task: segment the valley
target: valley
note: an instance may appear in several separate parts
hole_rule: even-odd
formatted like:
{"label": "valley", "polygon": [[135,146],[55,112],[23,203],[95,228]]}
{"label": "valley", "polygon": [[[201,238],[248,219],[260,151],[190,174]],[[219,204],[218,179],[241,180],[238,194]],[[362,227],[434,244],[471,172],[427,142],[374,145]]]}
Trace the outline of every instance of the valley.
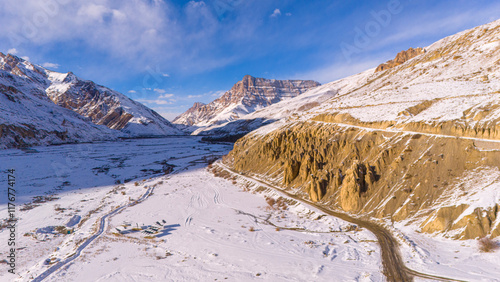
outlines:
{"label": "valley", "polygon": [[[31,150],[4,150],[0,156],[3,171],[6,163],[16,169],[19,189],[19,205],[18,242],[22,247],[18,253],[18,282],[45,276],[45,281],[106,280],[138,279],[175,281],[207,278],[244,280],[264,278],[278,281],[301,280],[331,281],[331,276],[343,280],[371,281],[384,279],[383,272],[390,281],[404,279],[398,273],[407,279],[432,278],[475,280],[481,277],[495,277],[500,271],[494,261],[495,254],[480,254],[474,239],[458,242],[425,236],[411,231],[401,224],[388,225],[383,221],[373,223],[368,219],[334,211],[323,205],[309,201],[281,189],[277,189],[258,175],[235,174],[221,162],[210,163],[228,153],[232,146],[202,143],[199,137],[174,137],[163,139],[150,139],[45,147],[36,147]],[[71,234],[64,235],[48,227],[66,226],[76,215],[79,219]],[[149,236],[139,231],[163,221],[159,234]],[[398,263],[387,257],[399,254]],[[0,234],[3,238],[9,234],[3,229]],[[444,250],[436,253],[436,243]],[[41,196],[48,201],[33,201]],[[29,158],[31,166],[22,167]],[[63,165],[72,165],[65,171]]]}
{"label": "valley", "polygon": [[[107,57],[104,51],[92,50],[93,68],[83,68],[84,58],[64,44],[59,45],[72,53],[43,51],[39,55],[59,58],[96,81],[111,82],[120,92],[78,76],[58,64],[32,57],[15,55],[25,50],[13,48],[0,55],[0,182],[4,192],[0,200],[0,261],[0,281],[447,281],[500,281],[498,254],[500,247],[500,20],[495,18],[451,32],[423,38],[424,30],[393,34],[377,43],[371,41],[403,11],[403,6],[424,4],[392,1],[371,11],[364,31],[354,27],[354,46],[346,45],[353,38],[336,38],[333,45],[322,35],[322,41],[314,43],[312,13],[297,25],[308,30],[269,28],[298,36],[300,42],[280,48],[250,39],[253,29],[232,33],[217,31],[217,27],[233,22],[234,17],[211,19],[213,12],[204,1],[174,5],[168,1],[138,1],[142,8],[127,16],[106,3],[77,10],[97,23],[124,22],[150,6],[165,14],[141,31],[140,40],[126,40],[129,47],[161,38],[162,32],[153,27],[164,24],[197,30],[207,25],[215,28],[207,36],[223,40],[217,43],[195,42],[206,35],[172,36],[157,46],[148,43],[128,56]],[[293,21],[300,13],[263,7],[259,26]],[[167,50],[165,41],[188,40],[161,55],[148,51]],[[342,53],[348,64],[334,65],[324,62]],[[213,58],[199,60],[197,46],[204,46]],[[361,48],[358,36],[366,36],[368,46]],[[314,45],[307,56],[301,50],[310,44]],[[369,32],[368,26],[379,27],[377,34]],[[114,71],[101,70],[107,62]],[[262,45],[268,52],[253,52]],[[323,3],[309,9],[328,8]],[[352,56],[363,62],[350,62]],[[179,64],[167,64],[175,58]]]}
{"label": "valley", "polygon": [[[94,234],[101,234],[82,250],[80,255],[47,277],[44,281],[105,280],[142,279],[176,281],[209,278],[221,280],[262,278],[280,280],[328,280],[334,275],[341,279],[382,280],[379,248],[373,235],[364,229],[355,230],[349,222],[326,216],[319,210],[290,201],[280,207],[269,205],[265,197],[279,199],[277,193],[259,191],[259,186],[242,179],[226,180],[215,176],[207,170],[207,162],[228,152],[229,146],[200,143],[198,137],[175,137],[168,139],[151,139],[93,144],[36,147],[31,151],[5,150],[0,157],[3,171],[5,163],[15,167],[20,189],[19,204],[18,243],[24,247],[18,253],[18,281],[36,278],[46,270],[72,256],[78,247]],[[140,226],[149,226],[162,219],[166,222],[158,234],[150,238],[136,230],[119,235],[115,228],[124,230],[123,223]],[[132,203],[146,193],[146,188],[153,189],[151,195],[143,201],[129,206],[107,218],[102,234],[98,233],[100,219],[114,209]],[[61,234],[46,227],[65,226],[74,215],[82,217],[71,234]],[[164,175],[162,162],[175,166],[174,172]],[[58,171],[58,163],[72,164],[71,168],[64,172]],[[32,201],[38,196],[46,196],[50,201],[39,203]],[[32,167],[45,167],[39,170],[21,166],[30,158]],[[123,181],[129,176],[135,177],[122,184],[113,184],[119,180]],[[1,231],[2,238],[9,233]],[[47,187],[61,187],[54,190]]]}

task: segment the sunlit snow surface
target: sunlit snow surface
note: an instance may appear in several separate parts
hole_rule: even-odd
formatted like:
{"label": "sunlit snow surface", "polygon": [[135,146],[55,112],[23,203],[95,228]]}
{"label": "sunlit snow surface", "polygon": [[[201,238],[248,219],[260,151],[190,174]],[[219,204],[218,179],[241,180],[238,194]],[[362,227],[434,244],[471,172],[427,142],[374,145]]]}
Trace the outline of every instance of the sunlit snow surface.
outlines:
{"label": "sunlit snow surface", "polygon": [[[372,234],[364,230],[343,232],[350,224],[328,216],[318,218],[321,213],[299,204],[290,206],[284,211],[269,208],[263,194],[244,189],[246,183],[214,177],[207,169],[207,164],[202,158],[208,156],[221,156],[230,150],[231,146],[202,143],[194,136],[177,138],[136,140],[89,144],[37,147],[27,150],[0,150],[0,162],[2,173],[1,187],[6,187],[6,169],[16,168],[17,214],[20,219],[17,228],[17,275],[8,274],[8,265],[0,264],[0,281],[15,280],[26,281],[36,277],[50,266],[43,264],[47,259],[62,260],[75,252],[76,247],[93,234],[100,218],[114,209],[140,197],[150,187],[156,184],[153,195],[137,205],[129,207],[111,218],[106,224],[106,231],[83,251],[81,256],[48,277],[47,281],[210,281],[216,280],[242,281],[261,279],[272,281],[330,281],[335,280],[382,281],[380,251]],[[83,223],[75,225],[75,233],[68,235],[56,235],[49,232],[52,226],[63,226],[75,219],[75,215],[80,216]],[[131,231],[131,227],[154,225],[162,220],[166,222],[154,239],[149,239],[141,232]],[[22,211],[36,196],[54,196],[60,199],[40,203],[34,208]],[[282,229],[278,230],[264,221],[268,216],[271,223],[283,227],[296,227],[310,232],[302,232]],[[174,172],[166,176],[159,172],[165,163],[176,165]],[[6,195],[0,201],[0,213],[3,219],[7,214]],[[125,223],[132,224],[123,235],[112,234]],[[9,235],[7,228],[0,231],[0,242],[6,242]],[[7,253],[6,243],[0,254],[4,258]],[[130,180],[125,184],[115,184],[118,180],[123,183],[125,179]]]}

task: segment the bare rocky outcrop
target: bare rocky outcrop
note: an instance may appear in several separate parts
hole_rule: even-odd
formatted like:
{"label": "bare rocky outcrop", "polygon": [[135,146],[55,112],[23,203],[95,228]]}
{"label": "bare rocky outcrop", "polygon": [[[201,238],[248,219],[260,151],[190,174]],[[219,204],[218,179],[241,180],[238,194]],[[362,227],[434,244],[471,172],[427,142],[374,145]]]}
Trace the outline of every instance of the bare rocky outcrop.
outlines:
{"label": "bare rocky outcrop", "polygon": [[178,122],[182,119],[182,124],[188,126],[192,126],[197,122],[200,120],[201,116],[207,115],[206,114],[207,109],[205,109],[206,104],[199,102],[195,102],[192,107],[182,114],[174,119],[173,122],[179,124]]}
{"label": "bare rocky outcrop", "polygon": [[393,68],[404,63],[409,60],[421,54],[425,53],[425,49],[418,47],[420,48],[409,48],[408,50],[399,52],[396,56],[395,59],[387,61],[386,63],[381,64],[376,68],[375,72],[378,72]]}

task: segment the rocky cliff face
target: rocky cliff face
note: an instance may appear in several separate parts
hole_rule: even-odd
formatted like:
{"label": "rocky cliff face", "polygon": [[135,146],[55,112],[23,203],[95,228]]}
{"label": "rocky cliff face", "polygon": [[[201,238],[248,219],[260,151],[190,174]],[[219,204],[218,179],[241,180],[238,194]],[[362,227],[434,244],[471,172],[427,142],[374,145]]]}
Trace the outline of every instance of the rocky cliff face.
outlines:
{"label": "rocky cliff face", "polygon": [[206,105],[198,103],[181,115],[174,119],[173,123],[186,125],[188,126],[203,127],[226,122],[234,121],[245,115],[281,101],[295,97],[303,93],[312,88],[319,86],[320,84],[314,81],[294,80],[280,80],[257,78],[248,75],[238,82],[228,91],[221,97]]}
{"label": "rocky cliff face", "polygon": [[80,79],[72,73],[59,73],[48,70],[11,55],[0,54],[2,62],[0,69],[25,81],[25,87],[37,90],[30,91],[42,99],[48,98],[58,105],[75,112],[84,117],[88,117],[94,124],[103,125],[109,128],[121,131],[122,135],[130,137],[151,136],[159,136],[177,134],[183,134],[171,124],[171,123],[152,110],[111,89],[98,85],[91,81]]}
{"label": "rocky cliff face", "polygon": [[12,55],[5,55],[0,52],[0,148],[24,147],[38,145],[86,142],[101,140],[112,140],[117,139],[118,133],[106,127],[93,124],[90,119],[56,105],[48,98],[44,90],[51,84],[46,75],[46,70]]}
{"label": "rocky cliff face", "polygon": [[[375,131],[350,127],[340,127],[332,123],[298,122],[284,130],[274,132],[264,137],[256,135],[239,140],[226,161],[239,171],[267,176],[277,184],[291,190],[298,191],[306,198],[349,212],[369,215],[380,219],[389,218],[397,221],[411,219],[420,221],[419,228],[425,232],[445,232],[457,239],[470,239],[487,235],[500,236],[500,228],[498,224],[498,203],[482,207],[476,207],[467,201],[467,197],[483,190],[493,189],[488,181],[472,184],[470,178],[472,174],[479,175],[490,174],[494,181],[500,181],[500,172],[499,168],[500,150],[483,150],[475,146],[473,140],[466,139],[442,138],[416,133]],[[452,210],[456,203],[446,200],[451,193],[464,202],[452,213],[444,211]],[[462,214],[467,210],[472,213]]]}
{"label": "rocky cliff face", "polygon": [[401,52],[397,54],[394,60],[390,60],[380,65],[376,68],[375,72],[378,72],[393,68],[404,63],[409,60],[421,54],[425,53],[425,49],[418,47],[420,48],[413,49],[415,48],[409,48],[409,49],[405,51],[401,51]]}
{"label": "rocky cliff face", "polygon": [[195,102],[192,107],[182,114],[174,119],[172,123],[180,124],[188,126],[192,126],[194,125],[201,120],[203,120],[203,116],[206,116],[208,110],[205,108],[206,104],[199,102]]}
{"label": "rocky cliff face", "polygon": [[[303,103],[305,110],[301,112],[295,99],[290,100],[295,114],[278,120],[274,124],[260,128],[239,140],[224,161],[238,171],[258,175],[275,184],[331,208],[391,221],[400,221],[423,232],[438,233],[457,239],[470,239],[485,236],[500,237],[500,161],[500,20],[443,39],[425,48],[426,52],[412,59],[381,72],[371,70],[322,86],[317,95],[334,91],[337,95],[312,108]],[[265,109],[268,113],[283,111],[287,106],[272,105]]]}

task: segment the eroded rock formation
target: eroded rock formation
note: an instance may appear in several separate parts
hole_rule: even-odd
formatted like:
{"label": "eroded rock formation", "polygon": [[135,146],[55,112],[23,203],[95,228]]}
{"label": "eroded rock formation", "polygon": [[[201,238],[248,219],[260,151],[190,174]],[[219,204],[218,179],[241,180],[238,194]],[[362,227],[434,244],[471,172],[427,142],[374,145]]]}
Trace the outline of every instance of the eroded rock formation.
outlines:
{"label": "eroded rock formation", "polygon": [[[450,236],[461,239],[469,239],[487,235],[498,236],[500,229],[494,223],[498,213],[497,205],[488,210],[480,208],[471,213],[466,213],[467,204],[457,207],[442,202],[443,197],[463,184],[463,177],[478,167],[499,167],[500,151],[489,151],[481,150],[475,146],[474,140],[454,138],[439,138],[416,133],[412,134],[362,129],[315,122],[299,122],[284,129],[273,132],[265,136],[259,135],[250,135],[239,140],[230,154],[225,160],[238,171],[265,175],[280,185],[293,189],[300,189],[306,198],[351,212],[365,214],[380,218],[391,218],[396,221],[412,219],[421,222],[420,226],[424,232],[449,232]],[[443,204],[439,209],[432,209],[439,204]]]}
{"label": "eroded rock formation", "polygon": [[418,47],[420,48],[409,48],[408,50],[399,52],[396,56],[395,59],[387,61],[386,63],[381,64],[376,68],[375,72],[378,72],[386,70],[397,66],[402,64],[411,59],[421,54],[425,53],[425,49]]}

